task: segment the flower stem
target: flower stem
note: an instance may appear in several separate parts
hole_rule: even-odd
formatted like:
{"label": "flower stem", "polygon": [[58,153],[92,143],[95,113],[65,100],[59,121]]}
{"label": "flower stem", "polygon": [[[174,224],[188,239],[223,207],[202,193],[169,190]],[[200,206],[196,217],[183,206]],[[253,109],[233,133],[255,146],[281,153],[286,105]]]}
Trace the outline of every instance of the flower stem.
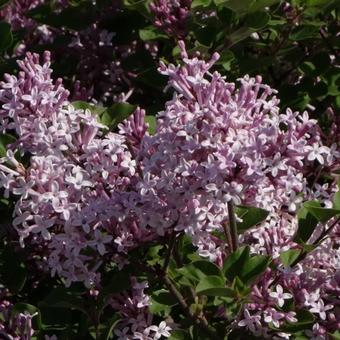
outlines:
{"label": "flower stem", "polygon": [[232,247],[232,251],[236,251],[238,248],[238,241],[237,226],[235,212],[235,208],[234,203],[232,200],[228,202],[228,208],[229,222],[229,226],[231,239]]}

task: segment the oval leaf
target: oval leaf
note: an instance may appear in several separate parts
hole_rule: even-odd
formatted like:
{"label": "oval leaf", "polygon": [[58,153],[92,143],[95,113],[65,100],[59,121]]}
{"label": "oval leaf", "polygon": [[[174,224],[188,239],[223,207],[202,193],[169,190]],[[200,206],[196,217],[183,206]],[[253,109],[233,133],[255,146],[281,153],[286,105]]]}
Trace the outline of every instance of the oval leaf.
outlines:
{"label": "oval leaf", "polygon": [[196,293],[199,294],[205,294],[205,292],[207,292],[212,289],[219,288],[225,288],[225,283],[223,279],[221,277],[217,276],[207,276],[200,281],[196,288]]}

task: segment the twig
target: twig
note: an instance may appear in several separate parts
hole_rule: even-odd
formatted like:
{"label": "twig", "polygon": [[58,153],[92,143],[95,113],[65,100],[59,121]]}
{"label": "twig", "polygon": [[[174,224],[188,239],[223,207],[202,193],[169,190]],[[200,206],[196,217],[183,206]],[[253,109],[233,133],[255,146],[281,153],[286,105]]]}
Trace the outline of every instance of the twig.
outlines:
{"label": "twig", "polygon": [[169,278],[167,275],[164,275],[163,278],[165,284],[174,297],[175,297],[188,317],[190,317],[192,321],[206,333],[209,337],[209,339],[220,340],[220,336],[219,338],[214,332],[210,330],[209,325],[207,319],[203,316],[199,316],[194,314],[190,308],[190,307],[186,302],[184,297]]}
{"label": "twig", "polygon": [[235,212],[234,204],[232,200],[230,201],[229,201],[227,205],[228,205],[229,225],[230,229],[231,239],[233,251],[236,251],[238,248],[238,241],[237,226]]}
{"label": "twig", "polygon": [[231,254],[234,251],[233,246],[232,239],[229,226],[228,227],[227,223],[224,223],[222,224],[223,228],[227,243],[229,249],[228,249]]}
{"label": "twig", "polygon": [[175,245],[176,239],[176,234],[175,230],[173,230],[170,236],[170,237],[167,254],[164,261],[163,270],[165,273],[167,272],[171,257]]}

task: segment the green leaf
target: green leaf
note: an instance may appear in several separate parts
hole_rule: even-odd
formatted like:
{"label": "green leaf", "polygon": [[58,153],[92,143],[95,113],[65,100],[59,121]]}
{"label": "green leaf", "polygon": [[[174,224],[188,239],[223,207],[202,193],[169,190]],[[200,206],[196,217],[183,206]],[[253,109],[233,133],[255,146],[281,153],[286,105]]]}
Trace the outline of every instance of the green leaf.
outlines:
{"label": "green leaf", "polygon": [[202,295],[220,297],[228,297],[233,298],[237,297],[237,293],[232,289],[227,287],[217,287],[213,288],[208,288],[203,290],[199,292],[197,292],[197,294]]}
{"label": "green leaf", "polygon": [[238,276],[236,276],[232,283],[231,288],[236,291],[238,295],[242,296],[246,296],[252,291],[251,287],[247,286]]}
{"label": "green leaf", "polygon": [[264,12],[257,11],[257,12],[248,13],[246,16],[246,25],[252,29],[257,30],[258,30],[266,26],[268,23],[270,19],[270,15],[268,13]]}
{"label": "green leaf", "polygon": [[145,17],[151,20],[152,18],[150,14],[149,7],[148,5],[149,1],[147,0],[123,0],[124,6],[125,7],[130,10],[134,10],[138,12],[144,16]]}
{"label": "green leaf", "polygon": [[249,37],[253,32],[253,30],[252,30],[247,27],[242,27],[230,34],[229,39],[231,41],[232,45],[234,45]]}
{"label": "green leaf", "polygon": [[214,2],[217,6],[219,5],[223,5],[231,9],[239,15],[241,15],[247,12],[249,7],[256,1],[254,0],[245,0],[241,1],[237,0],[214,0]]}
{"label": "green leaf", "polygon": [[238,249],[229,256],[225,262],[223,267],[223,271],[225,275],[228,279],[229,281],[233,281],[236,276],[238,276],[240,270],[248,260],[250,257],[250,250],[249,246],[243,246]]}
{"label": "green leaf", "polygon": [[303,206],[298,212],[297,216],[298,218],[298,229],[295,236],[294,237],[294,242],[299,243],[306,243],[311,236],[315,229],[318,223],[318,220]]}
{"label": "green leaf", "polygon": [[225,283],[223,279],[219,276],[211,275],[213,276],[207,276],[201,279],[200,281],[196,287],[196,293],[199,294],[205,294],[212,291],[213,289],[218,288],[225,288]]}
{"label": "green leaf", "polygon": [[0,22],[0,52],[3,51],[7,50],[11,45],[13,41],[13,38],[11,30],[11,25],[6,22]]}
{"label": "green leaf", "polygon": [[[197,272],[199,277],[202,277],[211,275],[220,276],[222,277],[222,275],[221,271],[218,266],[217,266],[213,263],[209,261],[201,260],[197,260],[199,261],[195,261],[189,265],[193,267],[197,270]],[[202,275],[200,274],[201,272],[202,274]]]}
{"label": "green leaf", "polygon": [[150,135],[154,135],[156,133],[157,129],[157,120],[155,116],[154,116],[149,115],[145,116],[145,118],[146,124],[147,122],[149,126],[148,130],[150,134]]}
{"label": "green leaf", "polygon": [[235,19],[236,15],[231,9],[224,6],[220,6],[218,9],[217,15],[220,21],[227,27],[231,26],[233,22]]}
{"label": "green leaf", "polygon": [[[340,190],[339,190],[334,194],[333,199],[333,207],[336,209],[340,209]],[[338,189],[340,189],[340,183],[338,183]]]}
{"label": "green leaf", "polygon": [[171,334],[169,338],[167,339],[172,340],[188,340],[192,339],[190,335],[187,331],[181,329],[177,329],[172,331],[171,330]]}
{"label": "green leaf", "polygon": [[144,41],[148,41],[160,39],[165,39],[168,37],[154,26],[149,26],[147,27],[139,30],[139,37]]}
{"label": "green leaf", "polygon": [[157,302],[159,304],[169,306],[173,306],[177,304],[178,302],[170,292],[164,289],[162,289],[157,291],[156,291],[151,294],[151,298],[153,302]]}
{"label": "green leaf", "polygon": [[216,65],[222,65],[223,68],[228,71],[231,69],[231,63],[235,60],[235,56],[232,51],[228,50],[224,50],[220,55],[220,59],[216,62]]}
{"label": "green leaf", "polygon": [[41,318],[40,310],[37,307],[30,304],[24,303],[16,303],[13,307],[11,311],[11,316],[13,317],[18,314],[21,313],[25,314],[26,313],[32,315],[36,314],[33,318],[32,320],[33,328],[37,329],[41,329],[42,325]]}
{"label": "green leaf", "polygon": [[328,220],[337,215],[340,214],[340,210],[339,209],[335,209],[323,208],[318,201],[306,201],[303,206],[307,209],[307,211],[311,213],[318,221],[322,223],[326,223]]}
{"label": "green leaf", "polygon": [[100,115],[104,113],[107,109],[106,107],[94,105],[86,102],[84,101],[76,101],[71,103],[75,109],[84,110],[89,109],[92,114],[96,115]]}
{"label": "green leaf", "polygon": [[252,282],[261,274],[267,269],[272,259],[268,256],[260,255],[256,255],[247,260],[243,267],[240,270],[239,276],[244,283],[250,283]]}
{"label": "green leaf", "polygon": [[198,7],[207,7],[211,5],[212,0],[193,0],[191,4],[191,8],[194,9]]}
{"label": "green leaf", "polygon": [[296,28],[298,29],[293,30],[295,31],[290,35],[290,39],[296,41],[301,41],[307,39],[312,39],[318,36],[319,36],[319,28],[312,25],[304,25],[304,26]]}
{"label": "green leaf", "polygon": [[16,140],[17,139],[13,136],[9,134],[0,134],[0,157],[2,157],[6,156],[7,150],[7,145],[10,144],[14,143]]}
{"label": "green leaf", "polygon": [[269,213],[269,212],[263,209],[254,207],[246,206],[237,206],[235,210],[238,217],[240,217],[243,221],[237,223],[237,228],[240,233],[260,223],[266,219]]}
{"label": "green leaf", "polygon": [[330,339],[335,340],[340,340],[340,331],[335,331],[334,333],[330,334]]}
{"label": "green leaf", "polygon": [[285,267],[290,267],[300,255],[302,251],[299,249],[291,249],[280,253],[280,257],[281,261]]}
{"label": "green leaf", "polygon": [[101,119],[102,124],[109,126],[111,129],[117,127],[117,125],[130,116],[135,110],[137,106],[136,105],[132,105],[128,103],[116,103],[110,107],[102,114]]}

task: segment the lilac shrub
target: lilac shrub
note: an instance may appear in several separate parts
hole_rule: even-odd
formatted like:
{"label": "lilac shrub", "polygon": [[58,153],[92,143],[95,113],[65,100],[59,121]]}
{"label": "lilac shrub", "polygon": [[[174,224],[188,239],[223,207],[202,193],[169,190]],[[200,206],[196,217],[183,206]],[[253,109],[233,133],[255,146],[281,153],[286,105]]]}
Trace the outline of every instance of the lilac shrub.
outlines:
{"label": "lilac shrub", "polygon": [[[322,244],[310,253],[303,256],[291,267],[283,265],[280,254],[291,249],[300,249],[300,245],[294,238],[298,228],[296,213],[301,206],[303,199],[319,200],[330,208],[336,185],[308,181],[313,165],[317,164],[322,169],[332,168],[340,158],[336,144],[325,146],[317,122],[309,117],[307,112],[300,114],[289,109],[280,113],[277,91],[262,83],[262,78],[245,76],[233,84],[212,68],[219,56],[216,52],[207,63],[197,55],[190,58],[185,50],[184,43],[180,42],[183,65],[160,64],[159,72],[169,77],[167,89],[172,89],[173,95],[157,117],[157,132],[152,136],[148,131],[144,109],[138,108],[118,126],[118,132],[110,132],[90,110],[77,109],[70,103],[69,94],[60,80],[51,79],[50,55],[46,52],[41,63],[38,55],[27,53],[24,60],[18,62],[20,69],[18,76],[6,75],[1,85],[0,100],[2,104],[0,123],[2,133],[14,132],[18,139],[10,145],[0,164],[0,183],[6,196],[18,196],[13,213],[13,225],[19,234],[20,244],[43,248],[44,255],[39,261],[44,269],[61,278],[66,286],[80,281],[92,291],[101,291],[102,273],[107,264],[112,263],[121,269],[134,260],[128,255],[143,245],[166,242],[170,238],[185,234],[196,248],[199,255],[222,268],[241,243],[250,254],[269,255],[273,263],[251,287],[250,295],[232,324],[232,329],[244,329],[264,338],[290,338],[284,324],[298,322],[299,310],[307,310],[316,318],[311,336],[322,339],[340,326],[337,310],[339,303],[339,227],[335,219],[329,220],[327,230],[319,226],[308,240],[310,244]],[[131,289],[111,296],[107,305],[117,311],[121,319],[114,330],[118,339],[157,339],[170,336],[170,331],[177,326],[167,321],[155,321],[149,308],[151,303],[147,293],[148,283],[132,277]],[[269,211],[268,217],[258,228],[250,229],[231,243],[221,237],[234,218],[233,207],[240,205],[253,206]],[[283,308],[293,299],[297,310]],[[229,309],[222,306],[218,313],[224,318]],[[19,158],[24,155],[31,156],[27,164]],[[179,297],[169,281],[165,281],[168,288]],[[199,316],[205,327],[209,328],[204,316]],[[241,223],[243,216],[236,216],[237,222]]]}

